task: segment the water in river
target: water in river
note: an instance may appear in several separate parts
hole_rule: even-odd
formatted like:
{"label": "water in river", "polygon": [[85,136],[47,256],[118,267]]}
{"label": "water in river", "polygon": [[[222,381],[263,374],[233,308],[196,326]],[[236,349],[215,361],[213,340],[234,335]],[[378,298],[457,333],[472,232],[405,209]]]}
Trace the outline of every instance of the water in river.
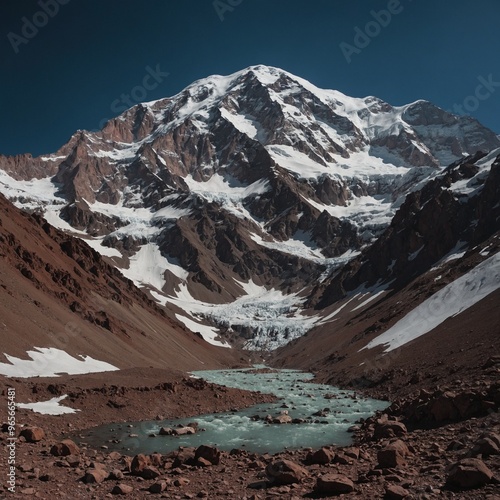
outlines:
{"label": "water in river", "polygon": [[[115,450],[125,454],[147,453],[172,451],[181,446],[215,445],[224,450],[239,448],[261,453],[275,453],[286,449],[309,447],[317,448],[326,445],[349,445],[352,437],[347,430],[354,422],[388,406],[388,402],[356,396],[352,391],[339,390],[332,386],[312,383],[313,375],[293,370],[277,370],[271,373],[255,369],[216,370],[193,372],[193,376],[202,378],[209,382],[230,387],[274,394],[280,399],[275,403],[258,405],[235,412],[202,415],[178,420],[150,421],[131,423],[134,428],[129,428],[126,423],[102,426],[85,432],[81,440],[97,447],[106,444],[110,450]],[[205,431],[185,436],[148,436],[158,433],[160,427],[174,427],[180,424],[186,425],[195,420]],[[267,415],[278,416],[286,405],[289,417],[307,420],[299,424],[268,424],[262,420]],[[326,409],[323,416],[312,416],[317,412]],[[251,418],[258,414],[262,419],[256,420]]]}

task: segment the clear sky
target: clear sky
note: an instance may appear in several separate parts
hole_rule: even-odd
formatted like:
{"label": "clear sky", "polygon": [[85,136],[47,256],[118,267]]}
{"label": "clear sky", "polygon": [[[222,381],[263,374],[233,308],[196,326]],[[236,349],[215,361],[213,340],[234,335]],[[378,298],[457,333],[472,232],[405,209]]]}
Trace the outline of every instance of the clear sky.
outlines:
{"label": "clear sky", "polygon": [[472,115],[500,134],[500,0],[111,0],[4,0],[0,9],[0,50],[2,71],[0,81],[0,154],[31,153],[35,155],[54,152],[78,129],[96,130],[107,120],[135,103],[173,95],[195,80],[213,74],[228,74],[255,64],[276,66],[302,77],[320,87],[336,89],[355,97],[374,95],[394,105],[404,104],[423,98],[449,110]]}

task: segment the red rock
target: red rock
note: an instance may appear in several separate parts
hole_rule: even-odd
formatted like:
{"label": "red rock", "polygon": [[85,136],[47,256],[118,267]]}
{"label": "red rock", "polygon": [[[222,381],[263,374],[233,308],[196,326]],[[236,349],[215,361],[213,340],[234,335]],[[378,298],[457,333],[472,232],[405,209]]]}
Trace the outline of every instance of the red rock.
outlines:
{"label": "red rock", "polygon": [[319,493],[332,494],[338,494],[349,493],[354,491],[354,485],[352,481],[344,475],[335,473],[331,474],[324,475],[318,478],[314,490]]}
{"label": "red rock", "polygon": [[20,435],[21,436],[25,438],[27,442],[33,443],[38,442],[45,438],[45,433],[42,428],[36,427],[26,427],[21,430]]}
{"label": "red rock", "polygon": [[80,457],[78,456],[73,455],[69,455],[65,457],[65,461],[67,462],[70,467],[77,467],[80,465],[81,461]]}
{"label": "red rock", "polygon": [[105,469],[99,468],[95,468],[91,469],[88,469],[85,474],[82,480],[85,484],[101,483],[109,477],[109,473]]}
{"label": "red rock", "polygon": [[431,403],[429,410],[435,421],[438,422],[457,419],[459,415],[459,412],[454,403],[454,400],[456,396],[455,393],[450,392],[446,392]]}
{"label": "red rock", "polygon": [[150,462],[151,464],[156,467],[162,467],[163,465],[163,456],[159,453],[154,453],[150,455],[149,454]]}
{"label": "red rock", "polygon": [[130,468],[130,470],[133,475],[137,475],[140,476],[145,468],[150,465],[150,461],[149,457],[148,457],[143,454],[139,454],[135,456],[134,455]]}
{"label": "red rock", "polygon": [[385,494],[384,498],[387,500],[401,500],[407,497],[408,497],[409,493],[406,489],[398,485],[386,485],[385,490]]}
{"label": "red rock", "polygon": [[160,473],[156,467],[149,465],[144,467],[140,473],[140,477],[141,477],[148,480],[151,479],[155,479],[160,476]]}
{"label": "red rock", "polygon": [[347,457],[352,458],[358,460],[360,455],[360,451],[359,448],[353,447],[349,447],[351,448],[346,448],[344,451],[344,453]]}
{"label": "red rock", "polygon": [[53,445],[50,450],[50,453],[55,456],[61,456],[78,455],[80,451],[77,445],[73,441],[69,439],[65,439],[60,442]]}
{"label": "red rock", "polygon": [[471,456],[475,456],[480,455],[485,456],[496,455],[500,454],[500,450],[499,447],[494,440],[488,437],[483,437],[478,440],[475,444],[470,453]]}
{"label": "red rock", "polygon": [[378,451],[377,455],[378,461],[379,466],[383,468],[392,468],[400,466],[406,464],[406,458],[409,454],[409,450],[405,443],[400,440],[396,440],[384,448]]}
{"label": "red rock", "polygon": [[457,487],[461,489],[469,489],[481,487],[490,482],[493,477],[493,474],[483,461],[475,458],[465,458],[451,465],[448,470],[447,481],[446,481],[448,485]]}
{"label": "red rock", "polygon": [[133,492],[133,487],[129,485],[121,483],[120,483],[116,485],[115,485],[111,493],[117,495],[125,495]]}
{"label": "red rock", "polygon": [[388,438],[396,436],[401,436],[407,433],[407,429],[405,425],[398,421],[389,421],[376,425],[374,433],[374,439]]}
{"label": "red rock", "polygon": [[198,457],[196,460],[196,465],[198,465],[202,467],[208,467],[213,465],[211,462],[206,459],[202,457]]}
{"label": "red rock", "polygon": [[282,460],[274,462],[267,465],[266,469],[266,473],[271,480],[276,484],[283,485],[291,484],[300,482],[309,475],[307,470],[299,465],[289,460]]}
{"label": "red rock", "polygon": [[308,455],[308,462],[312,464],[327,464],[331,463],[335,456],[333,452],[326,448],[321,448],[315,452]]}
{"label": "red rock", "polygon": [[160,493],[166,490],[167,486],[167,482],[165,481],[158,481],[160,482],[153,483],[149,488],[149,492],[154,493]]}
{"label": "red rock", "polygon": [[195,454],[195,448],[184,448],[183,449],[179,449],[179,451],[175,453],[172,467],[175,468],[180,466],[184,464],[190,464],[194,463],[195,459],[194,460]]}
{"label": "red rock", "polygon": [[221,453],[216,447],[212,447],[204,445],[200,445],[196,450],[195,455],[195,460],[202,458],[208,461],[212,465],[219,465],[221,457]]}
{"label": "red rock", "polygon": [[188,426],[184,427],[178,428],[172,430],[173,435],[181,436],[182,435],[189,435],[194,434],[197,432],[196,431],[193,427],[189,427]]}

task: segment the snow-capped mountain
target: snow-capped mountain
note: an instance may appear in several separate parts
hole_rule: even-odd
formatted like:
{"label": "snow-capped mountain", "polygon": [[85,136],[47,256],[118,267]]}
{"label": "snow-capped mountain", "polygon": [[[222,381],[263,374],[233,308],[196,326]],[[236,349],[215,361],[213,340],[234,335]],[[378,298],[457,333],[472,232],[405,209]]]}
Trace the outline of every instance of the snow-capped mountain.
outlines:
{"label": "snow-capped mountain", "polygon": [[79,131],[54,154],[33,158],[29,155],[0,158],[0,190],[22,208],[42,212],[49,223],[76,234],[113,262],[128,277],[145,288],[180,321],[218,346],[243,338],[249,348],[273,348],[305,333],[322,319],[300,310],[313,284],[329,291],[335,270],[367,249],[386,229],[409,193],[419,190],[448,166],[480,151],[490,151],[500,146],[499,137],[472,118],[455,116],[423,100],[397,108],[374,97],[352,98],[333,90],[323,90],[285,71],[265,66],[254,66],[228,76],[212,76],[195,82],[175,96],[134,106],[109,122],[98,132]]}

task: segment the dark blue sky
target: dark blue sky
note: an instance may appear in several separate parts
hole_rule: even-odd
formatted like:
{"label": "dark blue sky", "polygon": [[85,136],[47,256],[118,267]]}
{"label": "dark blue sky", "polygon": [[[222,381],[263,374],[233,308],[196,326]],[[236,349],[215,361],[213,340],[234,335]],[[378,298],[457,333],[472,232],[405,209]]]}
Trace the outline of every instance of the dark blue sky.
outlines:
{"label": "dark blue sky", "polygon": [[[97,129],[103,122],[138,100],[151,100],[175,94],[194,80],[213,74],[228,74],[253,64],[265,64],[282,68],[306,79],[320,87],[336,89],[353,96],[375,95],[395,105],[408,103],[423,97],[444,108],[470,114],[500,134],[500,2],[496,0],[306,0],[65,0],[17,0],[3,3],[0,9],[0,52],[2,64],[0,83],[0,154],[37,153],[55,152],[77,129]],[[389,18],[387,14],[374,15],[372,11],[392,11]]]}

